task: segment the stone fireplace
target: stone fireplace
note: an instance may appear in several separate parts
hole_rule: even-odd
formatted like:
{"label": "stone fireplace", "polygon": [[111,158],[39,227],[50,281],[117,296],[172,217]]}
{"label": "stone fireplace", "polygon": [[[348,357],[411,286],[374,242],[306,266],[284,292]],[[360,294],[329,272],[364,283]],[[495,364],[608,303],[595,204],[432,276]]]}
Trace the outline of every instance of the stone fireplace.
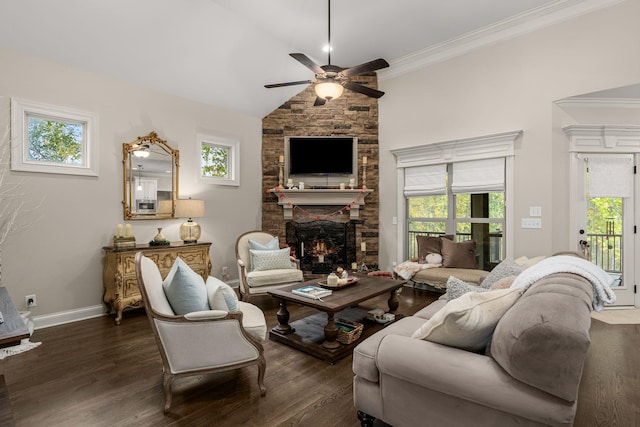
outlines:
{"label": "stone fireplace", "polygon": [[356,256],[356,224],[351,221],[344,223],[332,221],[316,220],[317,221],[299,222],[290,221],[286,223],[286,242],[300,261],[301,270],[323,274],[333,271],[339,266],[349,269],[352,263],[357,263]]}
{"label": "stone fireplace", "polygon": [[[311,271],[329,267],[350,267],[353,261],[360,265],[364,260],[369,267],[376,267],[378,260],[379,213],[378,136],[378,100],[347,90],[341,97],[322,106],[313,106],[316,97],[312,84],[263,118],[262,123],[262,230],[278,236],[282,243],[287,242],[299,258],[303,242],[306,252],[301,260],[303,270]],[[364,182],[363,158],[367,156],[366,173],[366,193],[360,194],[355,190],[341,191],[337,188],[316,188],[297,193],[286,190],[276,193],[272,191],[279,183],[279,157],[285,155],[285,136],[349,136],[358,138],[358,187]],[[299,226],[327,219],[336,222],[343,229],[335,231],[332,226],[318,227],[317,233],[335,233],[346,237],[346,241],[337,242],[334,235],[324,241],[326,248],[317,242],[313,242],[308,231],[297,230],[298,235],[292,234],[291,228],[295,223]],[[377,89],[377,77],[375,73],[354,76],[354,81]],[[324,251],[324,265],[319,264],[319,255]],[[366,243],[366,252],[359,251],[361,243]],[[328,198],[326,202],[320,201],[322,197]],[[335,212],[342,210],[342,214]]]}

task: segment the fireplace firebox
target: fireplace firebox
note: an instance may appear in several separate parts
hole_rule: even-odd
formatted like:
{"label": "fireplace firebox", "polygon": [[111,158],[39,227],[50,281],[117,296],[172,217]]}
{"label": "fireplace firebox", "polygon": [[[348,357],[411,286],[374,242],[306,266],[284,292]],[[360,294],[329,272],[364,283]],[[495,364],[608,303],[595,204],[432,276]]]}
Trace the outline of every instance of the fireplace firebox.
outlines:
{"label": "fireplace firebox", "polygon": [[292,248],[300,262],[301,270],[319,274],[328,273],[340,266],[348,269],[356,260],[356,231],[355,223],[351,221],[344,223],[332,221],[317,220],[306,222],[287,222],[286,227],[286,242]]}

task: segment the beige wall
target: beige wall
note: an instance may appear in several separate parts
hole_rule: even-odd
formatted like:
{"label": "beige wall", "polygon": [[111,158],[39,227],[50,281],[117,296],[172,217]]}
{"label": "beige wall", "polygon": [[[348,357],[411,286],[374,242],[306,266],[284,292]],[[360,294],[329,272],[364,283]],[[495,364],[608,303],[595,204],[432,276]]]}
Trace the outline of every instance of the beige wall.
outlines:
{"label": "beige wall", "polygon": [[[640,0],[630,0],[605,9],[477,50],[467,54],[401,77],[380,81],[380,88],[387,93],[380,101],[380,266],[390,265],[392,261],[402,261],[402,255],[396,253],[396,227],[392,222],[397,203],[395,161],[391,149],[485,135],[521,129],[524,135],[516,144],[514,198],[515,227],[514,234],[514,256],[548,254],[568,248],[568,185],[566,141],[554,141],[552,118],[556,99],[640,82],[640,57],[636,54],[640,31],[637,20],[640,15]],[[538,230],[520,229],[520,219],[528,216],[529,206],[541,206],[543,228]]]}
{"label": "beige wall", "polygon": [[[2,285],[7,287],[18,308],[23,309],[25,294],[37,294],[38,306],[30,311],[37,316],[101,305],[103,255],[101,247],[109,244],[116,225],[123,222],[122,202],[122,144],[154,130],[169,143],[180,150],[180,197],[204,198],[208,217],[198,220],[203,230],[202,241],[213,242],[211,253],[212,275],[221,277],[221,266],[228,265],[230,274],[235,275],[234,243],[237,236],[246,230],[260,228],[261,168],[259,152],[261,131],[261,119],[243,115],[134,86],[79,70],[58,65],[5,50],[0,50],[0,110],[2,145],[10,144],[5,131],[8,121],[10,96],[19,98],[98,113],[99,177],[86,177],[18,172],[10,172],[9,179],[17,184],[26,204],[20,220],[20,229],[9,236],[2,248]],[[197,132],[240,140],[241,164],[240,187],[226,187],[202,184],[197,181]],[[163,227],[163,234],[171,240],[179,241],[178,229],[183,220],[130,221],[138,242],[146,243],[154,237],[157,227]]]}

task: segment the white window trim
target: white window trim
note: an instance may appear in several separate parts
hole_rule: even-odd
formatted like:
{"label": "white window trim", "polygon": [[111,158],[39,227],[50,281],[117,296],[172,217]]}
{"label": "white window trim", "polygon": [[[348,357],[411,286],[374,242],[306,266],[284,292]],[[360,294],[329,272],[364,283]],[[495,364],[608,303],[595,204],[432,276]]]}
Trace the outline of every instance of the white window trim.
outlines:
{"label": "white window trim", "polygon": [[[97,114],[87,112],[14,98],[11,98],[11,170],[19,171],[89,176],[98,176],[99,161],[98,157],[97,130]],[[27,155],[29,144],[27,118],[29,114],[43,116],[55,120],[83,123],[85,130],[85,144],[82,155],[84,160],[84,164],[73,165],[58,163],[47,163],[28,160]]]}
{"label": "white window trim", "polygon": [[436,143],[406,148],[391,150],[392,154],[396,157],[397,177],[397,217],[403,219],[398,222],[397,237],[397,263],[406,260],[407,254],[407,210],[404,193],[404,168],[409,167],[430,165],[501,157],[505,157],[505,236],[507,236],[505,243],[505,257],[512,257],[514,252],[513,233],[514,228],[513,193],[514,172],[513,163],[513,158],[515,154],[515,140],[522,134],[522,130]]}
{"label": "white window trim", "polygon": [[[236,140],[227,138],[197,134],[198,147],[197,166],[199,180],[204,183],[229,186],[240,186],[240,143]],[[210,145],[214,145],[227,148],[229,151],[229,167],[230,169],[228,178],[216,177],[202,177],[202,170],[201,159],[202,147],[205,144]]]}

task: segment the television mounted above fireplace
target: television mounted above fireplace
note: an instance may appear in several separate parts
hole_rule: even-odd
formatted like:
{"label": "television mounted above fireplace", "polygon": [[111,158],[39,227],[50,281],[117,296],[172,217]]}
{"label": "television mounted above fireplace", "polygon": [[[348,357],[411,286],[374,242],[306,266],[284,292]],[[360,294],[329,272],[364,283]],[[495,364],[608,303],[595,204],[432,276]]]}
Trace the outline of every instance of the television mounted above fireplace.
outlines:
{"label": "television mounted above fireplace", "polygon": [[318,188],[337,187],[341,183],[348,183],[351,178],[357,184],[358,169],[357,164],[358,141],[356,137],[334,136],[299,136],[299,137],[285,137],[285,179],[292,179],[296,187],[300,181],[305,182],[305,188]]}

